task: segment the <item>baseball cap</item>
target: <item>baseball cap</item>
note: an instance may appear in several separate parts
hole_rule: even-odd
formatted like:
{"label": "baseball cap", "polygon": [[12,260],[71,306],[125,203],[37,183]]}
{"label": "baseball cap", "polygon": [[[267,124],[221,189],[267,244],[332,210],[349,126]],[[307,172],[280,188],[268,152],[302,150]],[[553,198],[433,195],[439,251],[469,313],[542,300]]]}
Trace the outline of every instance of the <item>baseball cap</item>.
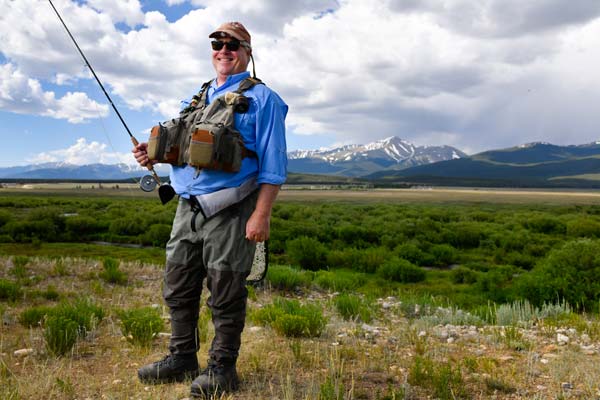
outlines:
{"label": "baseball cap", "polygon": [[243,25],[239,22],[227,22],[218,27],[214,32],[209,35],[209,38],[218,38],[230,36],[241,41],[246,41],[250,46],[251,42],[251,37],[249,33]]}

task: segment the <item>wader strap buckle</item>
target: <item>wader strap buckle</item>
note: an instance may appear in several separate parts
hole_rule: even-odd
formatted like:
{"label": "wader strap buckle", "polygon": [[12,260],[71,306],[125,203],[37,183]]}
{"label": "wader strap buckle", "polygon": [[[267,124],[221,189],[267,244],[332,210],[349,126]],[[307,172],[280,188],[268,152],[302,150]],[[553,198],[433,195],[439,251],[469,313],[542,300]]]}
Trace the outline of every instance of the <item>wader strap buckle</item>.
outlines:
{"label": "wader strap buckle", "polygon": [[190,204],[191,210],[193,214],[190,221],[191,227],[192,232],[197,232],[195,224],[198,213],[200,213],[206,218],[203,211],[201,206],[196,197],[192,195],[189,199],[187,199],[188,203]]}

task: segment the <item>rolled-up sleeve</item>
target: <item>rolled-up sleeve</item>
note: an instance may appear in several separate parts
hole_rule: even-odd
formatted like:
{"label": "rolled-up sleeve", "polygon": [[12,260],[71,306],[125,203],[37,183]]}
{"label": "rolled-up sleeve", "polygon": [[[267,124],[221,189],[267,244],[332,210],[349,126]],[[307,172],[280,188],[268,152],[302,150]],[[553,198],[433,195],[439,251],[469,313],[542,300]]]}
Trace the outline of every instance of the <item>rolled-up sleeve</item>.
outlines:
{"label": "rolled-up sleeve", "polygon": [[258,111],[256,127],[256,152],[258,156],[258,172],[257,183],[261,184],[264,183],[276,185],[280,185],[284,183],[287,177],[287,157],[285,133],[285,119],[288,111],[288,107],[276,93],[270,91]]}

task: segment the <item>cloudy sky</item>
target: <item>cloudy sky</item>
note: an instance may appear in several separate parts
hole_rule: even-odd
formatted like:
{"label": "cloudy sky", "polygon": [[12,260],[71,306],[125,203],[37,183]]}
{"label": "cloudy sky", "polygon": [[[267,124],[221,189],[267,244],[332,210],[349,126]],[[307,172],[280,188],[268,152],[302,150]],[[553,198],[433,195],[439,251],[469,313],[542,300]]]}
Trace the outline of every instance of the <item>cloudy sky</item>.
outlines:
{"label": "cloudy sky", "polygon": [[[470,154],[536,141],[558,144],[581,144],[600,140],[600,0],[241,0],[53,0],[131,129],[140,140],[146,140],[150,126],[178,114],[180,102],[199,90],[201,83],[213,77],[208,34],[223,21],[240,20],[251,33],[258,75],[291,106],[287,121],[288,150],[321,148],[353,143],[365,143],[395,135],[419,145],[450,144]],[[0,167],[60,160],[80,164],[96,162],[132,162],[127,134],[46,0],[0,0]]]}

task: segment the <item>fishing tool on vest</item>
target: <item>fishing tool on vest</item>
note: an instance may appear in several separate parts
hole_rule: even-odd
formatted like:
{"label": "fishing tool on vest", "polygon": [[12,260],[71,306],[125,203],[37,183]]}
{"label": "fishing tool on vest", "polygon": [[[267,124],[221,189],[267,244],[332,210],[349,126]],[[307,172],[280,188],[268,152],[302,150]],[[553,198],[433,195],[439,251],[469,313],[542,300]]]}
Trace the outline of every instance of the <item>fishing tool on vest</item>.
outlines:
{"label": "fishing tool on vest", "polygon": [[[165,204],[173,198],[176,194],[173,188],[167,183],[162,183],[152,164],[148,163],[146,166],[152,175],[147,175],[141,178],[140,183],[140,188],[144,191],[149,192],[154,190],[158,184],[159,187],[158,192],[162,204]],[[119,119],[125,128],[134,146],[139,144],[138,140],[133,135],[110,97],[96,74],[94,70],[81,49],[62,18],[52,2],[52,0],[48,0],[54,11],[88,67],[99,85],[110,104],[116,113]]]}

